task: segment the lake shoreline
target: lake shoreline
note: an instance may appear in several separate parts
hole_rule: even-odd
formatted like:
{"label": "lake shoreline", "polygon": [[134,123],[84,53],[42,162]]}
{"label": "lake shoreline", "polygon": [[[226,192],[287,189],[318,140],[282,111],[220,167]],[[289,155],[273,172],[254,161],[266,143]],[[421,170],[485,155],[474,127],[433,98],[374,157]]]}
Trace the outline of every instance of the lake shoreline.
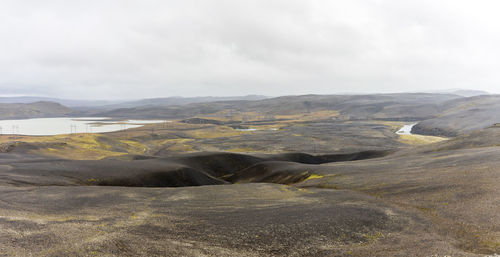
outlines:
{"label": "lake shoreline", "polygon": [[169,122],[164,120],[138,120],[124,119],[118,120],[105,117],[56,117],[52,118],[42,118],[22,119],[0,120],[0,135],[15,135],[38,136],[48,136],[69,134],[82,133],[103,133],[121,131],[128,129],[142,127],[148,124],[151,124]]}

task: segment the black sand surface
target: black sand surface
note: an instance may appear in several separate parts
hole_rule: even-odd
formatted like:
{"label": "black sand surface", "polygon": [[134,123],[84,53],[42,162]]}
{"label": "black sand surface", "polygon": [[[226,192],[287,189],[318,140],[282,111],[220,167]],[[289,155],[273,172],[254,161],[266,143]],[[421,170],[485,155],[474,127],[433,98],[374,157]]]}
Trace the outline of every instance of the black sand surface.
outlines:
{"label": "black sand surface", "polygon": [[4,256],[90,256],[94,255],[119,256],[346,256],[350,255],[367,256],[405,256],[445,252],[460,255],[460,251],[440,236],[433,233],[429,222],[416,215],[382,202],[377,198],[346,190],[303,189],[273,184],[247,184],[216,186],[190,187],[176,189],[164,188],[80,187],[0,187],[0,249]]}
{"label": "black sand surface", "polygon": [[[0,160],[0,252],[5,256],[90,256],[94,255],[117,256],[446,256],[480,256],[499,252],[499,183],[500,151],[488,137],[499,132],[496,127],[472,136],[477,143],[483,134],[482,144],[456,146],[471,139],[465,136],[442,143],[395,152],[355,153],[351,155],[314,156],[300,153],[276,155],[252,155],[217,153],[190,154],[168,158],[108,159],[97,161],[74,161],[16,154],[1,154]],[[178,188],[165,188],[165,186],[185,186]]]}
{"label": "black sand surface", "polygon": [[[458,136],[442,142],[415,147],[402,143],[394,132],[391,120],[408,121],[439,118],[445,108],[463,105],[451,103],[459,96],[423,94],[399,94],[370,96],[300,96],[251,101],[222,102],[186,105],[182,110],[173,106],[134,108],[132,113],[144,118],[150,114],[184,118],[196,124],[179,122],[177,128],[161,128],[164,124],[133,130],[103,135],[76,135],[64,138],[24,138],[30,142],[3,141],[0,157],[0,256],[482,256],[500,253],[500,127],[496,126],[470,132],[461,129]],[[201,112],[215,112],[232,107],[241,112],[266,111],[266,115],[293,115],[286,117],[252,121],[263,128],[268,124],[279,125],[279,130],[268,130],[244,134],[231,129],[232,120],[200,127],[196,123],[208,121],[195,116]],[[80,154],[85,158],[95,149],[100,160],[77,160],[49,157],[49,152]],[[215,149],[256,149],[253,154],[197,151],[214,145],[221,146]],[[308,120],[312,115],[301,119],[305,106],[312,111],[331,110],[324,120]],[[107,112],[119,116],[131,110],[124,109]],[[270,149],[281,154],[267,154],[258,147]],[[192,153],[179,155],[179,149],[189,149]],[[88,152],[76,147],[79,143],[92,150]],[[128,155],[121,154],[131,149],[142,149]],[[237,126],[251,126],[256,124],[239,122]]]}

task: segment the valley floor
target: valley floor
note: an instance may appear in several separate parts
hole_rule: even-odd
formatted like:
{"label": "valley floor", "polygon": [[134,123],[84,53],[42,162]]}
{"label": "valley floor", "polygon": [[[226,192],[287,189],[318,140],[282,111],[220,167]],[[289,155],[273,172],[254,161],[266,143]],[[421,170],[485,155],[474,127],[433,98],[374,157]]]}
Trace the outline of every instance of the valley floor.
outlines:
{"label": "valley floor", "polygon": [[244,126],[262,130],[242,131],[228,125],[173,123],[166,127],[163,123],[123,132],[96,135],[83,134],[49,137],[1,137],[3,151],[0,155],[0,256],[484,256],[500,252],[500,127],[493,127],[447,140],[424,141],[399,137],[396,133],[403,122],[373,121],[344,121],[332,120],[327,118],[312,122],[305,119],[280,121],[269,124],[255,121]]}

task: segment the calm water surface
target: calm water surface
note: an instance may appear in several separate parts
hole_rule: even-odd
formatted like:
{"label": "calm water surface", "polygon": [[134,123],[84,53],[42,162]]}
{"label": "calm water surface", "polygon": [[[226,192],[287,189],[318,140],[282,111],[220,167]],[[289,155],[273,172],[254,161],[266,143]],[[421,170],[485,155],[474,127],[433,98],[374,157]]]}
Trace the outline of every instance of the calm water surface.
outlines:
{"label": "calm water surface", "polygon": [[110,121],[109,118],[99,117],[80,117],[78,118],[41,118],[17,120],[0,120],[0,134],[7,134],[30,135],[55,135],[75,133],[100,133],[117,131],[132,128],[142,127],[146,124],[160,123],[167,122],[163,120],[134,120]]}
{"label": "calm water surface", "polygon": [[410,124],[404,125],[401,129],[396,132],[398,134],[406,135],[410,135],[411,133],[411,131],[413,127],[414,126],[418,123],[413,123],[415,124]]}

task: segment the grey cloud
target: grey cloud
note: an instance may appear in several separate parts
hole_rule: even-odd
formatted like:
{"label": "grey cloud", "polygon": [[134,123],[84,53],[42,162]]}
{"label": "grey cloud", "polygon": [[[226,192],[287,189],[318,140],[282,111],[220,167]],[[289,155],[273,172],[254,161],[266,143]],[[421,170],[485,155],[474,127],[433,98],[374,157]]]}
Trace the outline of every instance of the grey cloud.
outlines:
{"label": "grey cloud", "polygon": [[351,1],[291,0],[215,0],[205,1],[115,0],[63,1],[5,0],[0,3],[0,94],[41,94],[60,97],[85,98],[126,98],[182,95],[187,96],[261,94],[270,95],[349,92],[362,93],[430,90],[450,88],[471,88],[500,92],[499,79],[496,74],[500,55],[498,48],[500,41],[500,19],[495,12],[500,5],[494,1],[411,1],[355,0]]}

